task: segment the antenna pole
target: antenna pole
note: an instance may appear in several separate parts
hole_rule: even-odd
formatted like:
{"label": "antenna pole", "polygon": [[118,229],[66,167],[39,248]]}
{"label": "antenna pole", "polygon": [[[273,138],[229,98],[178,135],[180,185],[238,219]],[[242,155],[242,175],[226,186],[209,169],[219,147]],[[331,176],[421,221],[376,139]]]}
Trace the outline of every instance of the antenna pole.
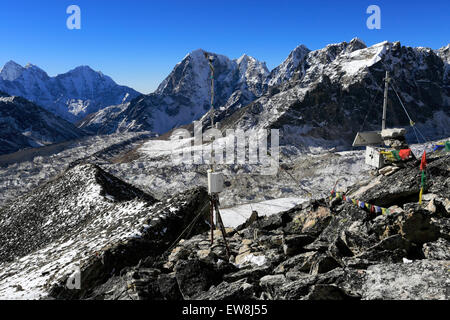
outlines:
{"label": "antenna pole", "polygon": [[[210,79],[211,93],[211,105],[210,114],[211,128],[214,128],[214,68],[212,63],[213,59],[213,56],[209,56],[205,51],[204,55],[207,60],[208,61],[211,73]],[[214,137],[212,138],[211,147],[211,164],[210,169],[214,172],[215,168],[214,159],[214,151],[213,149]]]}
{"label": "antenna pole", "polygon": [[386,114],[388,99],[388,90],[390,78],[389,77],[389,71],[386,71],[385,83],[384,94],[383,108],[382,125],[382,130],[386,129]]}

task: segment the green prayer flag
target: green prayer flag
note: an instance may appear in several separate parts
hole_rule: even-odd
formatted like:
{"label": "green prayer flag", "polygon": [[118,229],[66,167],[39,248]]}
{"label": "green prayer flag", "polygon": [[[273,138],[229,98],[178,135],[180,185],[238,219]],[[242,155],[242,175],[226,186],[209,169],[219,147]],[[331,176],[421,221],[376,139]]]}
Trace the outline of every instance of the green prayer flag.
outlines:
{"label": "green prayer flag", "polygon": [[426,175],[424,170],[422,170],[421,181],[421,188],[424,188],[425,190],[426,184]]}
{"label": "green prayer flag", "polygon": [[399,160],[403,160],[402,159],[399,154],[399,151],[397,150],[393,150],[391,151],[392,155],[396,158],[394,159],[401,161]]}

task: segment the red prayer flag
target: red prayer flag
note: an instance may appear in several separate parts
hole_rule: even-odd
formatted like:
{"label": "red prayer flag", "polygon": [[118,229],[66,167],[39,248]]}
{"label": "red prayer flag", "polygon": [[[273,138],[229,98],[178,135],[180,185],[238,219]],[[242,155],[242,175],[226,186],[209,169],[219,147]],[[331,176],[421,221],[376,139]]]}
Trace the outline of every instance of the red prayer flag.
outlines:
{"label": "red prayer flag", "polygon": [[404,160],[408,159],[410,157],[411,153],[411,149],[401,149],[399,152],[399,156]]}
{"label": "red prayer flag", "polygon": [[421,170],[423,171],[425,168],[427,164],[426,157],[426,152],[425,150],[422,156],[420,167],[420,171]]}

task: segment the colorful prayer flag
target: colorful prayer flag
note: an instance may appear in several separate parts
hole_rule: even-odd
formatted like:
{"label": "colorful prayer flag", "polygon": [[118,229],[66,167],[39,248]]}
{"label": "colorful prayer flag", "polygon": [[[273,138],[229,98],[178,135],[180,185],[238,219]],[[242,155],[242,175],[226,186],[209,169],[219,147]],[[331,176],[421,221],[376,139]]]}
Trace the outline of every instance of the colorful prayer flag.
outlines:
{"label": "colorful prayer flag", "polygon": [[406,160],[410,157],[411,153],[411,149],[401,149],[399,152],[399,156],[400,156],[402,160]]}
{"label": "colorful prayer flag", "polygon": [[424,151],[422,157],[420,166],[420,170],[424,170],[427,164],[426,157],[426,151]]}

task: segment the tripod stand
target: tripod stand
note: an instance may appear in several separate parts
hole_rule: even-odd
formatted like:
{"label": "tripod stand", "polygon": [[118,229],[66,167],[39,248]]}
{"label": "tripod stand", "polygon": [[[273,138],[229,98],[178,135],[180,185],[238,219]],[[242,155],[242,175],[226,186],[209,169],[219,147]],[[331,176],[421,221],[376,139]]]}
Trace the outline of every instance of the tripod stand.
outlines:
{"label": "tripod stand", "polygon": [[221,231],[226,248],[226,252],[229,259],[231,255],[227,240],[226,239],[226,231],[220,214],[219,207],[219,202],[218,193],[212,193],[214,194],[210,194],[210,213],[211,235],[211,245],[213,245],[214,237],[214,228],[215,230],[214,221],[214,209],[216,213],[216,221]]}

